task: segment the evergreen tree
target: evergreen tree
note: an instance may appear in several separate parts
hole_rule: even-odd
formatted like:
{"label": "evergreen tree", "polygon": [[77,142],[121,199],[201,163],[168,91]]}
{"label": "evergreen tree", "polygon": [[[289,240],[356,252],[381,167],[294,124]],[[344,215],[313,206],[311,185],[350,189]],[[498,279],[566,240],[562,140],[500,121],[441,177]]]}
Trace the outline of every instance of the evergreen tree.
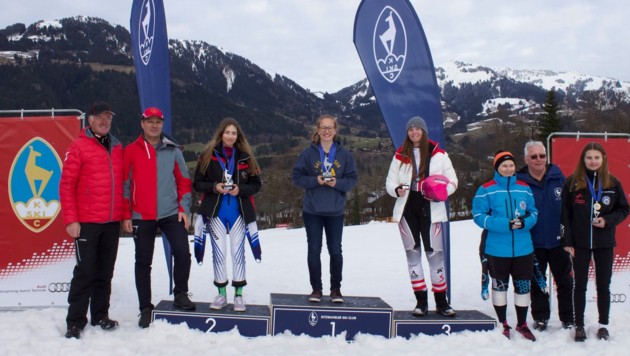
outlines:
{"label": "evergreen tree", "polygon": [[541,114],[539,120],[539,140],[545,142],[550,133],[556,132],[560,132],[562,129],[561,123],[558,114],[558,104],[556,100],[555,89],[554,87],[548,92],[546,100],[543,106],[544,113]]}

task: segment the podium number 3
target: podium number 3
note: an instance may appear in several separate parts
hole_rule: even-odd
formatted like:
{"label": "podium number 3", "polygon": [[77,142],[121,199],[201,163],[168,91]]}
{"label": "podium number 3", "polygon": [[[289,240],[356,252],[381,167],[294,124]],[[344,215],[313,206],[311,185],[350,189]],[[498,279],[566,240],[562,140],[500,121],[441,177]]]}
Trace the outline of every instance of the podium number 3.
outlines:
{"label": "podium number 3", "polygon": [[211,324],[209,328],[208,328],[206,332],[208,333],[212,331],[216,325],[216,320],[213,318],[210,318],[206,319],[206,324]]}
{"label": "podium number 3", "polygon": [[443,329],[445,334],[448,335],[450,335],[451,330],[451,326],[447,324],[446,324],[442,326],[442,330]]}

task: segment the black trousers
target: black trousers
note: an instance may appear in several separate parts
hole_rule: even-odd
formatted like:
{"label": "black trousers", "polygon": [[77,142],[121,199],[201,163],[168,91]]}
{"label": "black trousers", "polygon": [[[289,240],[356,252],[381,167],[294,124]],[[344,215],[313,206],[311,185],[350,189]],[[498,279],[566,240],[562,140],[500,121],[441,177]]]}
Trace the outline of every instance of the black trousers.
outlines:
{"label": "black trousers", "polygon": [[430,202],[424,198],[420,192],[409,190],[408,192],[409,196],[403,211],[403,215],[413,235],[415,246],[413,247],[420,247],[421,240],[426,253],[427,252],[432,252],[430,231],[431,225],[430,206]]}
{"label": "black trousers", "polygon": [[[573,322],[574,315],[572,295],[573,291],[573,285],[572,266],[570,256],[561,246],[549,249],[541,248],[536,248],[534,252],[538,261],[540,271],[543,275],[546,274],[548,264],[557,288],[558,310],[559,319],[563,322]],[[534,320],[550,320],[550,303],[549,296],[544,294],[534,279],[532,277],[531,290],[531,314]]]}
{"label": "black trousers", "polygon": [[153,308],[151,301],[151,269],[154,251],[155,239],[158,226],[165,235],[170,245],[174,260],[173,271],[174,287],[173,292],[176,294],[183,292],[188,292],[188,282],[191,264],[191,257],[188,240],[188,235],[185,229],[183,221],[178,221],[178,215],[174,215],[157,220],[133,220],[135,251],[135,279],[140,311],[148,307]]}
{"label": "black trousers", "polygon": [[89,306],[91,315],[91,323],[94,325],[107,316],[110,304],[111,284],[118,248],[120,228],[120,222],[113,222],[104,224],[88,223],[81,223],[80,236],[75,239],[75,250],[77,262],[74,268],[68,299],[69,306],[66,321],[68,327],[76,326],[82,329],[87,325],[87,312]]}
{"label": "black trousers", "polygon": [[599,248],[595,249],[581,248],[576,247],[573,262],[575,281],[574,295],[575,317],[576,326],[584,326],[584,314],[586,303],[586,293],[591,256],[594,262],[597,293],[597,304],[600,324],[607,325],[609,321],[610,301],[610,286],[612,275],[614,252],[614,248]]}

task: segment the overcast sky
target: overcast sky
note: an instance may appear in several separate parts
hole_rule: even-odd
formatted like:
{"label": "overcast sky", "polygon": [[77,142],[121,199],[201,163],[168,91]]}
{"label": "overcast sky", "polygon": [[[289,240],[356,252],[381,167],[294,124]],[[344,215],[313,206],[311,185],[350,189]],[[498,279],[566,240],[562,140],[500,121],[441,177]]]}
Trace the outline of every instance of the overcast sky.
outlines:
{"label": "overcast sky", "polygon": [[[423,26],[436,66],[452,60],[516,69],[545,69],[557,71],[572,71],[630,81],[630,2],[622,0],[540,0],[518,1],[492,0],[411,0]],[[354,18],[361,0],[164,0],[169,37],[176,39],[201,40],[247,58],[272,74],[283,74],[309,90],[335,92],[366,77],[352,41]],[[39,20],[50,20],[81,15],[99,17],[128,29],[132,0],[79,1],[75,0],[0,0],[0,29],[15,23],[30,24]]]}

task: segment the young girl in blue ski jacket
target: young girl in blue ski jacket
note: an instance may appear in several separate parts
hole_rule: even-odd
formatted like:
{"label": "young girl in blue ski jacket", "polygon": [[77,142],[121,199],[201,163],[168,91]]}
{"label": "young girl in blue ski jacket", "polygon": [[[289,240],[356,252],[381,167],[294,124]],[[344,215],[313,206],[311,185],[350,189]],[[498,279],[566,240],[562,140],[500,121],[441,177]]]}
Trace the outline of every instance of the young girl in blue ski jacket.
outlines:
{"label": "young girl in blue ski jacket", "polygon": [[473,200],[473,217],[476,224],[482,228],[488,231],[484,253],[488,260],[489,273],[492,278],[492,301],[499,321],[504,327],[504,335],[509,338],[511,329],[506,320],[507,304],[507,292],[511,275],[515,291],[514,300],[517,317],[517,325],[516,330],[529,340],[535,341],[535,338],[527,326],[526,320],[530,297],[531,278],[533,267],[533,244],[529,230],[536,224],[538,214],[531,190],[527,184],[516,179],[515,172],[515,161],[513,156],[510,152],[498,151],[494,158],[494,179],[482,185],[478,190]]}

